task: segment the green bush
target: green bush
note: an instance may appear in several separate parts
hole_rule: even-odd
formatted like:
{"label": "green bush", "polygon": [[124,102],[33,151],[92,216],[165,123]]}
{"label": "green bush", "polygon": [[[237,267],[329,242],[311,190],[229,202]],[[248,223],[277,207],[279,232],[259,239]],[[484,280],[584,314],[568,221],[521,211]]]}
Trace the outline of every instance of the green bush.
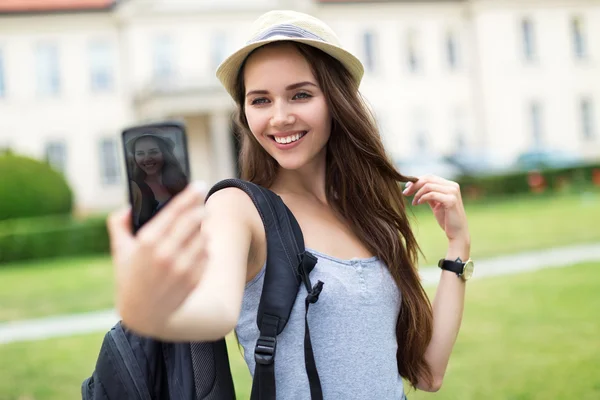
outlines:
{"label": "green bush", "polygon": [[536,171],[521,171],[513,172],[501,175],[483,176],[463,176],[457,180],[461,186],[461,190],[467,198],[473,199],[495,197],[503,197],[534,192],[531,180],[533,176],[538,175],[543,178],[540,193],[553,193],[574,190],[584,187],[588,187],[592,185],[600,186],[599,178],[600,174],[600,164],[587,164],[582,166],[556,169],[548,169]]}
{"label": "green bush", "polygon": [[0,263],[67,256],[108,253],[109,249],[109,242],[105,218],[92,218],[84,220],[77,220],[68,216],[51,216],[46,217],[15,219],[0,221]]}
{"label": "green bush", "polygon": [[27,157],[8,153],[0,154],[0,220],[15,218],[43,216],[57,214],[70,214],[73,206],[73,194],[65,178],[46,163]]}

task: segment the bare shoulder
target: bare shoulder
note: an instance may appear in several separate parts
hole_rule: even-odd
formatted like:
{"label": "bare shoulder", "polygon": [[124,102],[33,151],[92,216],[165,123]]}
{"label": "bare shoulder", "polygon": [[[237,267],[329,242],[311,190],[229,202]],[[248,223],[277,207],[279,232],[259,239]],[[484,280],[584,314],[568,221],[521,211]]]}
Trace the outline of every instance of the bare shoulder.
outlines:
{"label": "bare shoulder", "polygon": [[240,229],[248,229],[251,236],[248,258],[248,271],[247,280],[250,280],[260,269],[266,258],[266,239],[263,224],[258,211],[251,199],[245,192],[240,189],[233,187],[229,187],[218,191],[211,195],[206,202],[207,219],[211,221],[211,224],[221,224],[238,225]]}
{"label": "bare shoulder", "polygon": [[250,229],[253,237],[253,241],[255,241],[255,235],[260,233],[262,229],[262,221],[259,214],[250,197],[242,190],[234,187],[230,187],[219,190],[210,196],[205,205],[208,218],[224,223],[228,223],[239,224]]}
{"label": "bare shoulder", "polygon": [[205,205],[207,211],[209,215],[216,215],[233,216],[236,218],[243,218],[243,221],[247,222],[251,220],[254,214],[260,218],[256,209],[250,197],[243,190],[233,187],[230,187],[219,190],[210,196]]}

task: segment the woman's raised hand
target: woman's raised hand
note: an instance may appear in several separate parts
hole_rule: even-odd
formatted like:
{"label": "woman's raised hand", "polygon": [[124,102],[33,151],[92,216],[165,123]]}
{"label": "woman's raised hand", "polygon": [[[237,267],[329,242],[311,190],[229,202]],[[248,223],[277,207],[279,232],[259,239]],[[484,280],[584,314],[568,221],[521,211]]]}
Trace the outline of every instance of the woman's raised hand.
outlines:
{"label": "woman's raised hand", "polygon": [[406,196],[414,196],[412,203],[414,205],[426,203],[430,206],[437,221],[440,226],[444,231],[450,243],[459,243],[467,247],[470,245],[470,235],[465,211],[459,185],[455,182],[432,175],[426,175],[418,178],[416,183],[409,182],[406,187],[403,193]]}
{"label": "woman's raised hand", "polygon": [[133,235],[131,229],[131,208],[113,214],[109,217],[108,226],[116,283],[116,306],[124,325],[142,335],[154,336],[169,317],[183,302],[200,281],[204,264],[207,258],[205,242],[201,229],[204,211],[205,186],[200,183],[193,183],[180,193],[138,231],[137,235]]}

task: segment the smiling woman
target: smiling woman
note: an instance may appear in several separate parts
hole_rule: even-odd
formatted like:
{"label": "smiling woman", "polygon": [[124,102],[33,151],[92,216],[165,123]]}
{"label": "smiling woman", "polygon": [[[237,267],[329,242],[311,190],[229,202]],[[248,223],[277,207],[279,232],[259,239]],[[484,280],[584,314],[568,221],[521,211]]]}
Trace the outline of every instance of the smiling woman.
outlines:
{"label": "smiling woman", "polygon": [[[257,328],[257,316],[263,285],[266,279],[267,237],[258,211],[247,194],[232,187],[217,191],[202,205],[203,194],[194,184],[175,199],[134,238],[128,228],[128,211],[113,214],[109,225],[118,282],[117,304],[125,324],[137,333],[167,341],[214,341],[235,329],[251,375],[262,376],[253,353],[262,361],[263,342],[273,343],[271,378],[254,380],[254,392],[260,396],[267,388],[278,400],[305,398],[310,394],[313,399],[363,398],[405,399],[404,379],[420,390],[437,391],[441,385],[462,318],[466,277],[462,272],[470,254],[470,235],[458,184],[435,176],[411,177],[399,173],[386,153],[374,118],[359,91],[364,69],[358,58],[342,48],[337,36],[325,23],[307,14],[281,9],[263,14],[253,25],[247,43],[223,61],[216,75],[236,103],[236,122],[241,141],[240,170],[242,178],[279,196],[297,220],[306,247],[317,261],[310,280],[326,283],[321,299],[309,313],[303,292],[299,291],[283,332],[276,337]],[[438,291],[432,306],[423,288],[417,271],[418,246],[404,204],[408,197],[428,206],[448,241]],[[162,158],[149,156],[150,143],[140,155],[140,170],[154,171]],[[304,346],[308,322],[316,366],[308,364]],[[167,152],[157,144],[166,163]],[[413,182],[402,191],[402,183]]]}
{"label": "smiling woman", "polygon": [[134,224],[139,227],[146,222],[174,196],[182,190],[187,185],[187,179],[182,168],[173,152],[174,144],[171,140],[151,133],[146,133],[129,140],[127,148],[130,154],[130,160],[132,171],[132,183]]}

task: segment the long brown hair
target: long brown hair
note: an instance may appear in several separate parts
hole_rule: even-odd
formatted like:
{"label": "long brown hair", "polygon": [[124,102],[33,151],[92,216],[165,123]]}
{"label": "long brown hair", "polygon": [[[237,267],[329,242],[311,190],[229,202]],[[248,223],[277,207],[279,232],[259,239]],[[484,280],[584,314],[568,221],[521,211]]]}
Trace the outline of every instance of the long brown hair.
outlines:
{"label": "long brown hair", "polygon": [[[319,50],[303,44],[293,43],[309,63],[316,79],[325,96],[332,119],[332,131],[327,145],[326,164],[326,186],[328,202],[350,223],[352,229],[369,250],[385,262],[401,292],[401,308],[396,328],[398,346],[397,361],[399,374],[415,386],[420,376],[432,384],[432,373],[424,358],[425,351],[432,337],[433,316],[430,302],[420,282],[417,270],[419,248],[409,224],[400,183],[417,180],[400,174],[386,154],[375,120],[360,94],[357,85],[340,62]],[[236,122],[240,134],[241,148],[239,159],[242,178],[268,188],[273,184],[279,165],[262,147],[250,132],[244,109],[245,91],[242,66],[238,78],[236,92],[237,113]]]}

